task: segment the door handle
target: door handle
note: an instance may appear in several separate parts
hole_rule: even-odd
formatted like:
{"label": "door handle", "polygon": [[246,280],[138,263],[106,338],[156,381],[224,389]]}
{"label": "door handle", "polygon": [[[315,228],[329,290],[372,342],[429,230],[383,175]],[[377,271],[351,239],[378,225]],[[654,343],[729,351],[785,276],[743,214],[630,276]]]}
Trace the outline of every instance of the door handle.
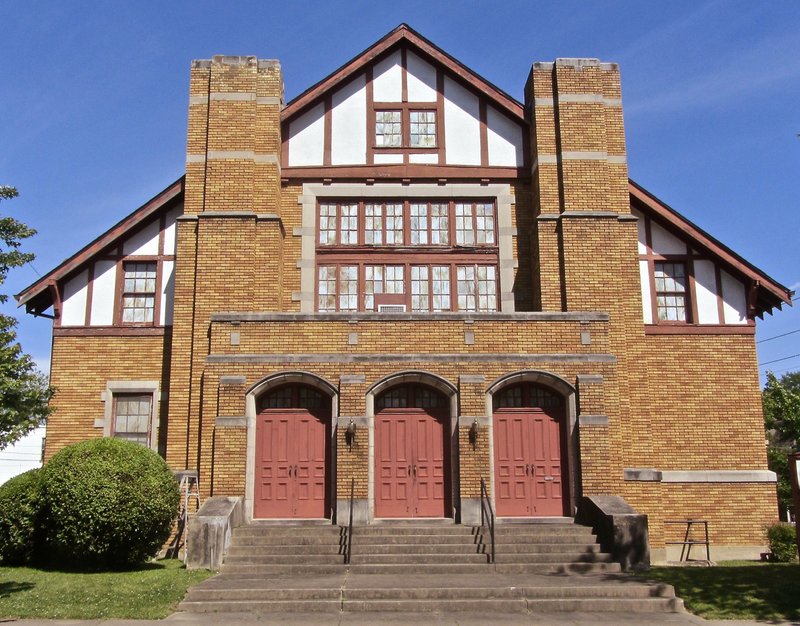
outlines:
{"label": "door handle", "polygon": [[411,465],[408,465],[407,468],[407,475],[410,476],[412,475],[412,469]]}
{"label": "door handle", "polygon": [[291,477],[292,475],[292,466],[288,466],[288,477]]}
{"label": "door handle", "polygon": [[417,478],[416,477],[417,471],[416,465],[415,463],[412,467],[413,477]]}

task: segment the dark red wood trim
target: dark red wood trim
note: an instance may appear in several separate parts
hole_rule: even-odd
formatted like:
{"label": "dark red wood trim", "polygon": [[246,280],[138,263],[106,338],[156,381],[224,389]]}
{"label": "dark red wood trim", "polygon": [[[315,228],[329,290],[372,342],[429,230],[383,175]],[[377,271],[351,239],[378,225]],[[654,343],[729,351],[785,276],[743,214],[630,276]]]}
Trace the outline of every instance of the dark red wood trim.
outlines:
{"label": "dark red wood trim", "polygon": [[[185,177],[181,177],[153,198],[126,217],[71,257],[37,281],[32,284],[15,296],[18,304],[24,304],[46,292],[48,288],[48,281],[54,280],[59,281],[76,271],[90,259],[105,249],[114,244],[122,237],[130,232],[160,210],[170,208],[182,198]],[[41,310],[48,308],[44,305]]]}
{"label": "dark red wood trim", "polygon": [[89,264],[87,275],[87,293],[85,317],[84,322],[88,327],[91,323],[91,314],[93,294],[93,288],[95,264]]}
{"label": "dark red wood trim", "polygon": [[485,99],[479,99],[479,106],[480,130],[480,152],[481,166],[485,167],[489,167],[488,146],[487,108],[487,105]]}
{"label": "dark red wood trim", "polygon": [[375,153],[400,153],[409,154],[432,153],[437,153],[440,151],[436,148],[426,147],[384,147],[372,146]]}
{"label": "dark red wood trim", "polygon": [[407,51],[406,47],[401,47],[401,101],[404,103],[408,103],[408,91],[407,68]]}
{"label": "dark red wood trim", "polygon": [[95,326],[93,327],[62,327],[53,329],[53,333],[54,337],[80,336],[163,336],[165,333],[165,326]]}
{"label": "dark red wood trim", "polygon": [[46,287],[50,295],[54,312],[54,327],[59,327],[61,324],[61,319],[62,301],[60,285],[54,280],[50,280],[46,282]]}
{"label": "dark red wood trim", "polygon": [[411,45],[414,51],[444,67],[457,78],[478,93],[483,93],[494,101],[497,105],[518,120],[525,123],[524,108],[522,104],[484,78],[474,72],[404,24],[402,24],[383,38],[289,102],[281,113],[281,120],[288,119],[307,107],[324,93],[347,79],[403,41]]}
{"label": "dark red wood trim", "polygon": [[324,99],[324,126],[323,131],[324,137],[323,164],[326,166],[330,166],[332,162],[331,157],[332,133],[332,98],[330,93],[327,93]]}
{"label": "dark red wood trim", "polygon": [[382,164],[380,165],[336,167],[288,167],[282,169],[282,177],[289,179],[354,179],[364,181],[369,178],[389,180],[399,180],[406,178],[429,179],[434,182],[441,178],[471,180],[478,182],[483,178],[499,180],[525,180],[530,178],[530,172],[526,172],[524,168],[457,166],[446,166],[431,164]]}
{"label": "dark red wood trim", "polygon": [[444,73],[441,68],[436,67],[437,79],[437,100],[436,104],[437,108],[437,144],[439,148],[439,165],[444,166],[447,164],[446,157],[445,132],[444,133],[445,123],[444,90]]}
{"label": "dark red wood trim", "polygon": [[718,320],[720,324],[724,324],[725,320],[724,315],[724,303],[721,272],[719,265],[715,263],[714,264],[716,287],[717,306],[718,314]]}
{"label": "dark red wood trim", "polygon": [[671,324],[645,325],[645,335],[679,335],[683,334],[700,335],[755,335],[755,325],[751,323],[746,325],[714,325],[684,324]]}
{"label": "dark red wood trim", "polygon": [[366,135],[367,151],[366,162],[368,166],[372,166],[374,161],[375,126],[376,122],[374,101],[374,94],[373,75],[372,66],[366,68],[366,96],[367,104],[366,109],[367,113],[366,115],[367,131]]}
{"label": "dark red wood trim", "polygon": [[[685,265],[686,272],[688,279],[686,287],[687,293],[687,299],[690,301],[686,303],[685,308],[687,316],[687,322],[694,323],[699,323],[699,314],[697,306],[695,274],[694,261],[691,248],[687,244],[687,259]],[[691,312],[691,316],[687,315]]]}
{"label": "dark red wood trim", "polygon": [[115,326],[121,326],[123,293],[124,285],[124,260],[121,258],[117,258],[116,267],[113,312],[113,322]]}

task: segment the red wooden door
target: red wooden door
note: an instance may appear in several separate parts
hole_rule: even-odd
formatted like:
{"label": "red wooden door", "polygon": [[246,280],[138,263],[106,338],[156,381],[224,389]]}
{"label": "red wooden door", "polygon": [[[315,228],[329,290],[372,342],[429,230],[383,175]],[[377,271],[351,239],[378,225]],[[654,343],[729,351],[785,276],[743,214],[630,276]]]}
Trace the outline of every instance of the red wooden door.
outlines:
{"label": "red wooden door", "polygon": [[327,421],[305,409],[270,409],[262,412],[258,417],[256,451],[256,479],[254,505],[254,518],[322,518],[326,516],[328,491],[327,450]]}
{"label": "red wooden door", "polygon": [[562,475],[562,418],[555,410],[547,411],[535,408],[502,408],[494,412],[495,478],[495,497],[498,516],[563,516]]}
{"label": "red wooden door", "polygon": [[444,415],[423,409],[411,409],[395,410],[388,409],[379,413],[375,419],[376,452],[375,457],[375,517],[400,518],[429,517],[445,517],[448,513],[448,464],[446,452],[445,425]]}

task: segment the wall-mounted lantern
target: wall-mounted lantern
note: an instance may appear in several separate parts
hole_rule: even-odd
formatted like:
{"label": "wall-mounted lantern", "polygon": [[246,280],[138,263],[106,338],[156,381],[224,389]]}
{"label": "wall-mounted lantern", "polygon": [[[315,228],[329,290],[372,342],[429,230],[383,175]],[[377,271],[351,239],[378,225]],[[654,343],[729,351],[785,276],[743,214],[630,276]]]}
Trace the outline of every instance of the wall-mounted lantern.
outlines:
{"label": "wall-mounted lantern", "polygon": [[357,427],[354,420],[351,419],[345,431],[345,440],[350,450],[352,449],[352,446],[356,436]]}
{"label": "wall-mounted lantern", "polygon": [[469,442],[472,446],[474,450],[477,445],[479,430],[479,426],[477,418],[472,421],[469,431]]}

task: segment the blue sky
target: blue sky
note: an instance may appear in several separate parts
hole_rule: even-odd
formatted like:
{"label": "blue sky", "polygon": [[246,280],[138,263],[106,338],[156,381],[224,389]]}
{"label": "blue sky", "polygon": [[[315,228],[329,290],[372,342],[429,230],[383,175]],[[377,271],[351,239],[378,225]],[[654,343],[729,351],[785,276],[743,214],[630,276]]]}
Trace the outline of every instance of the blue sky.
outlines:
{"label": "blue sky", "polygon": [[[288,101],[403,22],[521,101],[530,63],[564,57],[592,57],[621,64],[630,177],[776,279],[800,291],[800,220],[797,209],[800,185],[800,3],[793,1],[751,2],[725,1],[482,2],[406,1],[312,2],[9,2],[0,2],[0,55],[5,64],[0,79],[0,184],[16,185],[22,195],[1,208],[40,231],[25,247],[38,255],[33,265],[12,271],[3,292],[15,294],[155,194],[183,174],[190,60],[221,54],[244,54],[281,60]],[[761,341],[800,329],[800,302],[758,324],[759,362],[800,354],[800,331],[772,341]],[[18,312],[21,344],[41,363],[47,364],[50,347],[50,323]],[[779,373],[800,368],[799,356],[766,366]]]}

